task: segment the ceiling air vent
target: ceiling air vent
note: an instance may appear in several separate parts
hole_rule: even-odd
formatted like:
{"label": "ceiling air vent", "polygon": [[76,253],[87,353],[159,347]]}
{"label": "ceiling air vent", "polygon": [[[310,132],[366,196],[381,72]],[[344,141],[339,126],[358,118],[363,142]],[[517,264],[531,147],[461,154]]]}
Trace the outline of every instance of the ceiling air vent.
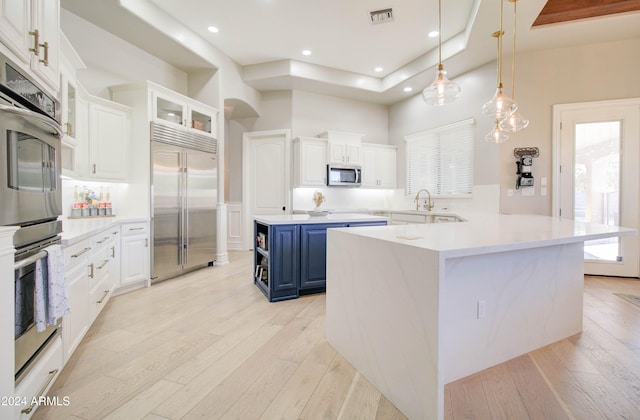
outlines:
{"label": "ceiling air vent", "polygon": [[389,9],[384,9],[370,12],[370,20],[372,24],[379,24],[391,22],[394,20],[393,16],[393,12],[391,8],[387,8]]}

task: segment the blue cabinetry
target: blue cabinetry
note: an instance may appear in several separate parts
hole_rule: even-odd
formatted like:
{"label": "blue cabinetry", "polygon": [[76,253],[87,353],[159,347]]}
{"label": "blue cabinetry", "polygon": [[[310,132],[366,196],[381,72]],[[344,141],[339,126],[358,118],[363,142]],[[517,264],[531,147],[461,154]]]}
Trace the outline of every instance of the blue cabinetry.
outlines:
{"label": "blue cabinetry", "polygon": [[256,242],[254,257],[254,282],[271,302],[288,299],[297,298],[300,294],[324,292],[326,288],[326,230],[330,228],[385,225],[385,221],[371,222],[288,224],[277,224],[269,225],[255,221],[254,226]]}

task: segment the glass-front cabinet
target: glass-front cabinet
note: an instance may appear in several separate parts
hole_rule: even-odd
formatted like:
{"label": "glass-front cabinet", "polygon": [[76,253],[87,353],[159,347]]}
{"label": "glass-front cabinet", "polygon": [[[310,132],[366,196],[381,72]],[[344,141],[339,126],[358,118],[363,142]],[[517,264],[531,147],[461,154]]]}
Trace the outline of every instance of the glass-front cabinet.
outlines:
{"label": "glass-front cabinet", "polygon": [[189,102],[187,98],[173,97],[157,92],[153,92],[153,107],[154,119],[156,122],[182,126],[188,129],[197,130],[198,132],[216,137],[216,112],[212,109],[207,109],[194,103]]}
{"label": "glass-front cabinet", "polygon": [[62,104],[63,109],[62,120],[62,124],[66,139],[65,140],[69,143],[75,143],[77,124],[77,87],[71,80],[67,80],[64,76],[61,79],[61,95],[63,99]]}

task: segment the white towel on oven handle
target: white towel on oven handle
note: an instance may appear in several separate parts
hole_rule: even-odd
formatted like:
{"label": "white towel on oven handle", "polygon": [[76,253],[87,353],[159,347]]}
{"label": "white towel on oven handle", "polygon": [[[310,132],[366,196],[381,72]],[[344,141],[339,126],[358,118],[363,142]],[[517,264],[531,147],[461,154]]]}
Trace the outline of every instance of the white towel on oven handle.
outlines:
{"label": "white towel on oven handle", "polygon": [[47,325],[55,325],[58,319],[70,313],[70,307],[68,297],[68,287],[66,283],[64,269],[64,257],[61,245],[49,245],[45,250],[48,255],[48,276]]}
{"label": "white towel on oven handle", "polygon": [[35,325],[37,333],[46,330],[47,320],[47,310],[48,278],[48,268],[44,266],[44,258],[41,258],[36,261],[35,268],[34,284],[35,306]]}

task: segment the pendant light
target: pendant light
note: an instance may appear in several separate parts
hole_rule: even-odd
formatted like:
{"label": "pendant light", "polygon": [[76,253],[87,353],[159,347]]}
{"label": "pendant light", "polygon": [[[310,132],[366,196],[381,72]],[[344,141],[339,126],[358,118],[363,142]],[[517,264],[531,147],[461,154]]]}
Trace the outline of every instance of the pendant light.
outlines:
{"label": "pendant light", "polygon": [[461,90],[459,85],[449,80],[448,79],[442,63],[442,43],[441,6],[441,0],[438,0],[438,24],[439,28],[438,39],[438,50],[439,64],[438,64],[436,77],[433,83],[422,91],[422,96],[425,101],[431,105],[440,106],[454,101],[459,97]]}
{"label": "pendant light", "polygon": [[485,136],[485,141],[489,143],[500,144],[504,142],[509,139],[509,135],[505,131],[501,129],[500,124],[500,120],[496,118],[493,130]]}
{"label": "pendant light", "polygon": [[[516,109],[499,123],[500,129],[507,132],[516,132],[520,131],[528,126],[529,120],[524,118]],[[515,101],[515,73],[516,51],[517,18],[517,0],[507,0],[513,3],[514,9],[513,41],[512,54],[512,89],[511,98]]]}
{"label": "pendant light", "polygon": [[503,29],[503,0],[500,0],[500,27],[499,31],[493,33],[492,36],[497,38],[498,43],[497,54],[497,89],[492,99],[483,105],[482,110],[483,114],[491,118],[494,118],[500,120],[506,117],[517,109],[517,104],[510,98],[503,93],[502,74],[502,39],[504,34]]}

